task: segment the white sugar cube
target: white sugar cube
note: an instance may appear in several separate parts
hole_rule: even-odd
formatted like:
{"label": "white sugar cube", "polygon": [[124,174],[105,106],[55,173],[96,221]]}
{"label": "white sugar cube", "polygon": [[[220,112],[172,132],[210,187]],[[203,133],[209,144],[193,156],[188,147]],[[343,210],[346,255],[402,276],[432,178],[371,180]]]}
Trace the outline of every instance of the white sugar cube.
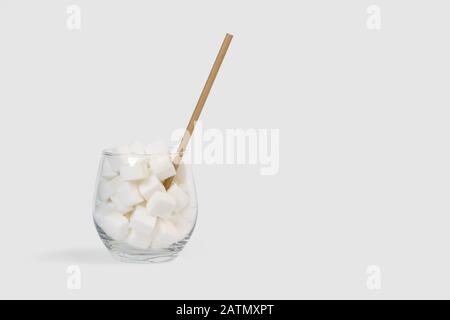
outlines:
{"label": "white sugar cube", "polygon": [[164,219],[158,218],[158,221],[156,225],[155,233],[152,240],[151,248],[156,249],[161,249],[168,248],[172,244],[180,240],[180,234],[175,224],[168,220]]}
{"label": "white sugar cube", "polygon": [[178,167],[177,169],[176,176],[175,176],[173,181],[188,195],[189,199],[189,205],[192,206],[196,206],[196,194],[193,179],[191,166],[186,164],[182,162]]}
{"label": "white sugar cube", "polygon": [[115,205],[126,207],[130,207],[140,203],[145,200],[141,196],[135,183],[124,181],[119,184],[114,195],[110,198]]}
{"label": "white sugar cube", "polygon": [[96,197],[102,201],[107,201],[115,192],[115,190],[111,188],[111,187],[108,182],[110,181],[103,179],[102,179],[98,187],[98,196]]}
{"label": "white sugar cube", "polygon": [[147,179],[141,182],[138,187],[141,195],[147,200],[151,197],[154,192],[158,191],[165,192],[165,188],[164,187],[157,177],[153,175],[150,175]]}
{"label": "white sugar cube", "polygon": [[126,239],[126,243],[133,247],[140,249],[146,249],[150,246],[152,239],[151,235],[147,235],[139,233],[132,229]]}
{"label": "white sugar cube", "polygon": [[128,165],[128,161],[126,156],[118,155],[112,155],[114,156],[109,156],[108,159],[107,159],[112,170],[118,174],[121,166]]}
{"label": "white sugar cube", "polygon": [[115,210],[116,211],[124,215],[128,213],[133,210],[133,208],[132,206],[128,206],[122,203],[119,197],[113,196],[111,198],[112,205],[113,203]]}
{"label": "white sugar cube", "polygon": [[110,180],[108,180],[104,179],[100,182],[98,192],[98,196],[100,200],[105,201],[106,201],[114,195],[120,183],[122,183],[122,179],[118,176]]}
{"label": "white sugar cube", "polygon": [[179,231],[181,236],[184,238],[190,232],[191,232],[195,224],[196,220],[196,212],[197,214],[196,208],[192,207],[186,207],[185,209],[178,213],[174,214],[170,217],[170,220],[175,224]]}
{"label": "white sugar cube", "polygon": [[189,179],[184,182],[185,183],[180,183],[178,184],[181,189],[188,195],[189,199],[189,205],[192,206],[196,206],[197,204],[196,194],[194,185],[192,180]]}
{"label": "white sugar cube", "polygon": [[150,166],[152,173],[156,175],[162,182],[166,179],[175,175],[176,171],[173,165],[172,161],[168,155],[160,155],[156,156],[152,156],[150,160]]}
{"label": "white sugar cube", "polygon": [[130,153],[129,147],[127,146],[121,146],[123,147],[116,148],[111,151],[115,154],[107,157],[112,170],[118,173],[119,171],[121,166],[128,165],[128,156]]}
{"label": "white sugar cube", "polygon": [[112,213],[110,214],[101,214],[94,216],[95,220],[100,228],[109,236],[113,239],[118,241],[122,241],[127,237],[128,233],[129,224],[128,220],[122,214],[118,213]]}
{"label": "white sugar cube", "polygon": [[142,206],[137,206],[133,212],[130,219],[130,225],[131,229],[137,233],[142,235],[151,236],[156,224],[157,218],[153,217],[148,213],[146,208]]}
{"label": "white sugar cube", "polygon": [[149,171],[147,166],[145,162],[139,161],[137,161],[134,165],[130,166],[121,166],[120,169],[120,175],[124,181],[133,181],[145,179],[147,176],[148,178]]}
{"label": "white sugar cube", "polygon": [[179,184],[185,183],[187,181],[192,178],[192,170],[190,165],[187,165],[183,162],[181,162],[178,167],[177,170],[176,174],[173,181]]}
{"label": "white sugar cube", "polygon": [[196,219],[197,209],[193,207],[186,207],[186,208],[181,211],[181,212],[173,214],[170,218],[170,220],[176,224],[177,226],[181,226],[183,224],[187,224],[185,225],[191,226],[195,223]]}
{"label": "white sugar cube", "polygon": [[175,183],[173,183],[167,191],[168,194],[175,200],[176,204],[175,211],[178,212],[185,208],[189,203],[189,196]]}
{"label": "white sugar cube", "polygon": [[147,145],[145,149],[146,153],[153,156],[154,155],[167,155],[169,154],[169,150],[168,145],[163,142],[159,141]]}
{"label": "white sugar cube", "polygon": [[117,172],[114,170],[113,169],[108,158],[103,161],[102,167],[102,171],[101,173],[102,177],[103,177],[107,179],[111,179],[117,176]]}
{"label": "white sugar cube", "polygon": [[170,217],[170,221],[172,221],[177,228],[180,236],[180,240],[187,236],[192,229],[193,229],[194,224],[195,223],[187,219],[182,215],[178,213],[177,213]]}
{"label": "white sugar cube", "polygon": [[130,152],[134,154],[142,155],[146,153],[146,146],[140,142],[133,142],[129,147]]}
{"label": "white sugar cube", "polygon": [[157,191],[150,197],[147,203],[147,209],[150,215],[157,217],[169,217],[173,212],[175,208],[176,204],[175,200],[165,192]]}
{"label": "white sugar cube", "polygon": [[197,208],[195,207],[187,207],[183,209],[179,214],[192,223],[195,223],[195,221],[197,217]]}
{"label": "white sugar cube", "polygon": [[102,202],[96,206],[94,213],[94,215],[99,215],[112,214],[115,210],[115,206],[110,202]]}

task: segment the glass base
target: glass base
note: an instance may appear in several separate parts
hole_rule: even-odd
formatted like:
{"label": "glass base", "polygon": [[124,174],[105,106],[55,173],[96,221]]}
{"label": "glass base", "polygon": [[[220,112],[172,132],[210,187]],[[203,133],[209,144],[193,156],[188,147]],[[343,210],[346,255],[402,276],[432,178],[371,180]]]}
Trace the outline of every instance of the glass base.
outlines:
{"label": "glass base", "polygon": [[102,241],[111,254],[113,258],[119,261],[129,263],[140,263],[144,264],[149,263],[158,263],[171,261],[176,258],[183,249],[192,234],[192,230],[186,237],[179,241],[170,245],[168,248],[160,249],[140,249],[134,248],[121,241],[117,241],[112,239],[95,223],[96,228]]}
{"label": "glass base", "polygon": [[124,252],[116,252],[112,250],[110,252],[113,258],[121,262],[130,263],[140,263],[142,264],[168,262],[176,258],[179,255],[175,253],[163,253],[159,254],[155,252],[156,253],[138,254],[132,254]]}

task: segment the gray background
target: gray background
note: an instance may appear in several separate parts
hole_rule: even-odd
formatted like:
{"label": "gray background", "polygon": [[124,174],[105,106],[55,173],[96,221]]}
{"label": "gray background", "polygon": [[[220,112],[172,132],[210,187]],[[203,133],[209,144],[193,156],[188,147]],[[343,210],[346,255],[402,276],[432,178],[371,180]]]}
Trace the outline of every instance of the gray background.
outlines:
{"label": "gray background", "polygon": [[[1,210],[0,237],[1,243],[0,298],[449,298],[450,285],[448,247],[450,159],[449,144],[449,7],[446,1],[191,1],[44,1],[0,0],[0,80]],[[280,170],[277,176],[261,176],[257,166],[195,166],[200,208],[197,228],[185,251],[172,263],[153,265],[128,265],[113,261],[100,241],[92,224],[91,205],[100,151],[105,147],[140,140],[168,139],[173,129],[185,126],[221,42],[226,31],[236,35],[202,116],[204,128],[280,128]],[[72,3],[82,7],[81,31],[71,31],[66,28],[66,7]],[[81,266],[82,290],[66,289],[66,267],[71,264]],[[381,31],[366,29],[367,7],[374,3],[382,9]],[[373,291],[366,288],[366,268],[373,263],[381,268],[381,289]]]}

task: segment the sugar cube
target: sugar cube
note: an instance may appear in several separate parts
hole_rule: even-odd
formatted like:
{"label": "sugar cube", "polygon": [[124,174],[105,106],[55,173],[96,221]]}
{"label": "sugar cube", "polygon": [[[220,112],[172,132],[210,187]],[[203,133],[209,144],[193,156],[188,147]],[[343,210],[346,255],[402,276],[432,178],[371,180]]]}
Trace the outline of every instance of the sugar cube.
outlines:
{"label": "sugar cube", "polygon": [[130,207],[140,203],[144,200],[139,193],[137,185],[134,183],[126,181],[122,181],[118,186],[115,193],[111,198],[112,202],[116,205],[126,207]]}
{"label": "sugar cube", "polygon": [[115,207],[114,206],[111,202],[103,202],[97,205],[96,206],[94,213],[94,215],[101,215],[110,214],[114,212],[115,211]]}
{"label": "sugar cube", "polygon": [[193,207],[186,207],[185,209],[178,213],[173,214],[170,218],[170,219],[177,227],[181,235],[184,237],[192,230],[195,224],[196,220],[197,209]]}
{"label": "sugar cube", "polygon": [[127,237],[128,233],[129,222],[122,214],[118,213],[113,213],[109,214],[102,214],[94,216],[95,220],[100,228],[109,236],[113,239],[118,241],[122,241]]}
{"label": "sugar cube", "polygon": [[151,157],[150,162],[150,167],[152,171],[152,173],[156,175],[162,182],[166,179],[175,175],[176,171],[173,165],[172,161],[168,155],[157,155],[159,156],[155,156]]}
{"label": "sugar cube", "polygon": [[100,182],[98,192],[98,196],[100,200],[105,201],[112,197],[115,193],[119,185],[122,181],[122,179],[118,176],[110,180],[108,180],[104,179]]}
{"label": "sugar cube", "polygon": [[133,181],[145,179],[148,176],[149,172],[148,168],[145,162],[139,161],[137,161],[134,165],[130,166],[121,166],[120,169],[120,175],[124,181]]}
{"label": "sugar cube", "polygon": [[150,246],[152,239],[153,238],[149,235],[139,233],[132,229],[128,235],[128,236],[125,241],[126,243],[135,248],[142,249],[146,249]]}
{"label": "sugar cube", "polygon": [[151,244],[151,248],[156,249],[161,249],[168,248],[172,244],[180,240],[180,235],[177,228],[174,223],[166,219],[158,218],[155,231]]}
{"label": "sugar cube", "polygon": [[189,197],[176,183],[172,183],[172,184],[167,191],[168,194],[175,200],[176,204],[175,211],[178,212],[185,208],[189,203]]}
{"label": "sugar cube", "polygon": [[158,191],[165,192],[165,188],[164,187],[157,177],[153,175],[150,175],[149,177],[140,183],[138,187],[141,195],[147,200],[151,197],[154,192]]}
{"label": "sugar cube", "polygon": [[147,209],[150,215],[157,217],[169,217],[173,212],[175,208],[176,204],[175,200],[171,196],[164,192],[156,191],[150,198],[147,203]]}
{"label": "sugar cube", "polygon": [[148,213],[146,208],[142,206],[137,206],[133,212],[130,218],[130,225],[131,229],[139,234],[151,236],[156,224],[157,218],[153,217]]}
{"label": "sugar cube", "polygon": [[117,172],[114,170],[113,169],[110,163],[109,159],[104,159],[102,166],[102,172],[101,174],[103,178],[110,179],[115,178],[113,177],[117,176]]}

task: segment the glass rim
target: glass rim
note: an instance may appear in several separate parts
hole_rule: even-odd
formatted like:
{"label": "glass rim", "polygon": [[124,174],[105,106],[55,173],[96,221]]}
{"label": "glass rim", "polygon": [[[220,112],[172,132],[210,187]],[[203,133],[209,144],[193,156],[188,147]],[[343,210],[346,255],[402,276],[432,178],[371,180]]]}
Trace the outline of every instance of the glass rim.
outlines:
{"label": "glass rim", "polygon": [[169,150],[169,153],[156,153],[158,152],[150,153],[142,153],[124,152],[120,152],[115,149],[117,148],[106,148],[101,151],[103,156],[115,157],[117,156],[138,157],[147,157],[155,155],[163,155],[176,156],[182,153],[173,150]]}

